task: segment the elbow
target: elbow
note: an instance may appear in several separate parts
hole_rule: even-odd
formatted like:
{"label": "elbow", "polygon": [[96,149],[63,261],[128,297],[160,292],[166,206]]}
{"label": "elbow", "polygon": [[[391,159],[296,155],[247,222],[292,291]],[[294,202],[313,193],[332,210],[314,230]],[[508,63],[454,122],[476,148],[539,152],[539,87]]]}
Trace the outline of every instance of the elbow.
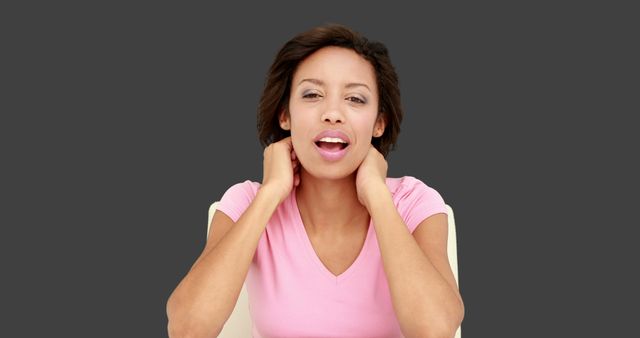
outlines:
{"label": "elbow", "polygon": [[432,329],[430,330],[426,330],[421,333],[418,337],[427,338],[454,338],[457,330],[457,328],[454,330],[447,329],[437,330]]}
{"label": "elbow", "polygon": [[209,328],[204,329],[204,328],[191,325],[180,325],[176,324],[169,320],[167,329],[169,338],[209,338],[216,337],[221,333],[221,329],[212,330]]}
{"label": "elbow", "polygon": [[206,338],[217,337],[222,330],[222,327],[218,328],[211,325],[206,325],[195,320],[195,316],[188,314],[183,307],[178,306],[170,299],[167,303],[166,311],[168,319],[167,329],[169,338]]}
{"label": "elbow", "polygon": [[[429,325],[425,325],[420,328],[419,334],[415,335],[416,337],[429,338],[453,338],[460,327],[464,317],[464,307],[462,303],[458,310],[454,313],[447,319],[440,320],[437,324],[432,321]],[[423,323],[429,323],[427,320]]]}
{"label": "elbow", "polygon": [[176,338],[193,337],[193,335],[182,327],[179,327],[173,323],[170,319],[169,322],[167,326],[168,333],[168,337],[171,338]]}
{"label": "elbow", "polygon": [[454,327],[447,327],[437,328],[432,327],[425,329],[421,330],[419,334],[414,337],[429,338],[454,338],[457,331],[458,327],[452,328]]}
{"label": "elbow", "polygon": [[425,333],[424,337],[433,338],[453,338],[460,327],[463,320],[465,311],[463,302],[461,298],[457,300],[459,300],[453,308],[448,311],[448,315],[442,320],[440,322],[441,325],[436,325],[432,326],[430,331]]}

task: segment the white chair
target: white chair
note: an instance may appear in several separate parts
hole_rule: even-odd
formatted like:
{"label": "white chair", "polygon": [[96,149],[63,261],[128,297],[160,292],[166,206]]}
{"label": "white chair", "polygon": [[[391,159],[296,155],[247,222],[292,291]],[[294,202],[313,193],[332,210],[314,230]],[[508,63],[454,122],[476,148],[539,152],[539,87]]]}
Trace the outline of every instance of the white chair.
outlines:
{"label": "white chair", "polygon": [[[249,311],[248,295],[244,284],[235,307],[231,315],[225,324],[223,329],[218,337],[226,338],[251,337],[251,319]],[[457,241],[454,216],[452,208],[446,204],[448,215],[449,234],[448,232],[448,256],[453,273],[457,282],[459,283],[458,275],[457,252]],[[207,233],[208,238],[210,224],[218,204],[218,202],[214,202],[210,207],[208,212]],[[455,338],[461,338],[461,327],[456,332]]]}

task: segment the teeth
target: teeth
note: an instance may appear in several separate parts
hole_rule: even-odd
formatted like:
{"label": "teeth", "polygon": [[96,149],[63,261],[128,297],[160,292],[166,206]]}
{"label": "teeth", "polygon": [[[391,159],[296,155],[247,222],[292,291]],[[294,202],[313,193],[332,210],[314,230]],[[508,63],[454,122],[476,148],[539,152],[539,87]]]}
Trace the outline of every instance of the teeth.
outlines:
{"label": "teeth", "polygon": [[321,139],[320,138],[319,142],[323,142],[338,143],[346,143],[344,144],[348,143],[339,138],[335,138],[325,137]]}

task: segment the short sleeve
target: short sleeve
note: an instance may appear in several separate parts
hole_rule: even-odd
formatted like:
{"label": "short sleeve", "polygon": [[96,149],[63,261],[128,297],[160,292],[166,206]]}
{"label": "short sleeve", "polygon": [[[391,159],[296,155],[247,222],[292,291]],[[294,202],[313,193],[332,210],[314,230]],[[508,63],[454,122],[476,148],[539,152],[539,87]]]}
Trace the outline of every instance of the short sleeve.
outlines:
{"label": "short sleeve", "polygon": [[248,207],[256,196],[259,183],[252,182],[248,180],[232,186],[225,192],[219,202],[217,209],[223,212],[235,222],[237,222],[240,217]]}
{"label": "short sleeve", "polygon": [[410,231],[412,233],[422,221],[431,216],[438,213],[447,213],[446,205],[441,195],[433,188],[428,186],[420,180],[413,177],[405,176],[398,189],[398,210]]}

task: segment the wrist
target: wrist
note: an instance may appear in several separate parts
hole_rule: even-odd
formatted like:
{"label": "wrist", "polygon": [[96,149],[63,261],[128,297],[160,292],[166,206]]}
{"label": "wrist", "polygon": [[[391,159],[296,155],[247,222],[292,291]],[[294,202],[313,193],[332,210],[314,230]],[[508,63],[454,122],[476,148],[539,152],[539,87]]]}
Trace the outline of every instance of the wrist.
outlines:
{"label": "wrist", "polygon": [[367,192],[364,199],[365,207],[370,210],[375,207],[377,203],[384,202],[384,199],[391,196],[386,183],[380,183],[372,184],[368,187]]}
{"label": "wrist", "polygon": [[262,184],[257,193],[257,194],[267,197],[265,198],[276,200],[280,203],[289,195],[285,193],[282,188],[275,185],[269,184]]}

